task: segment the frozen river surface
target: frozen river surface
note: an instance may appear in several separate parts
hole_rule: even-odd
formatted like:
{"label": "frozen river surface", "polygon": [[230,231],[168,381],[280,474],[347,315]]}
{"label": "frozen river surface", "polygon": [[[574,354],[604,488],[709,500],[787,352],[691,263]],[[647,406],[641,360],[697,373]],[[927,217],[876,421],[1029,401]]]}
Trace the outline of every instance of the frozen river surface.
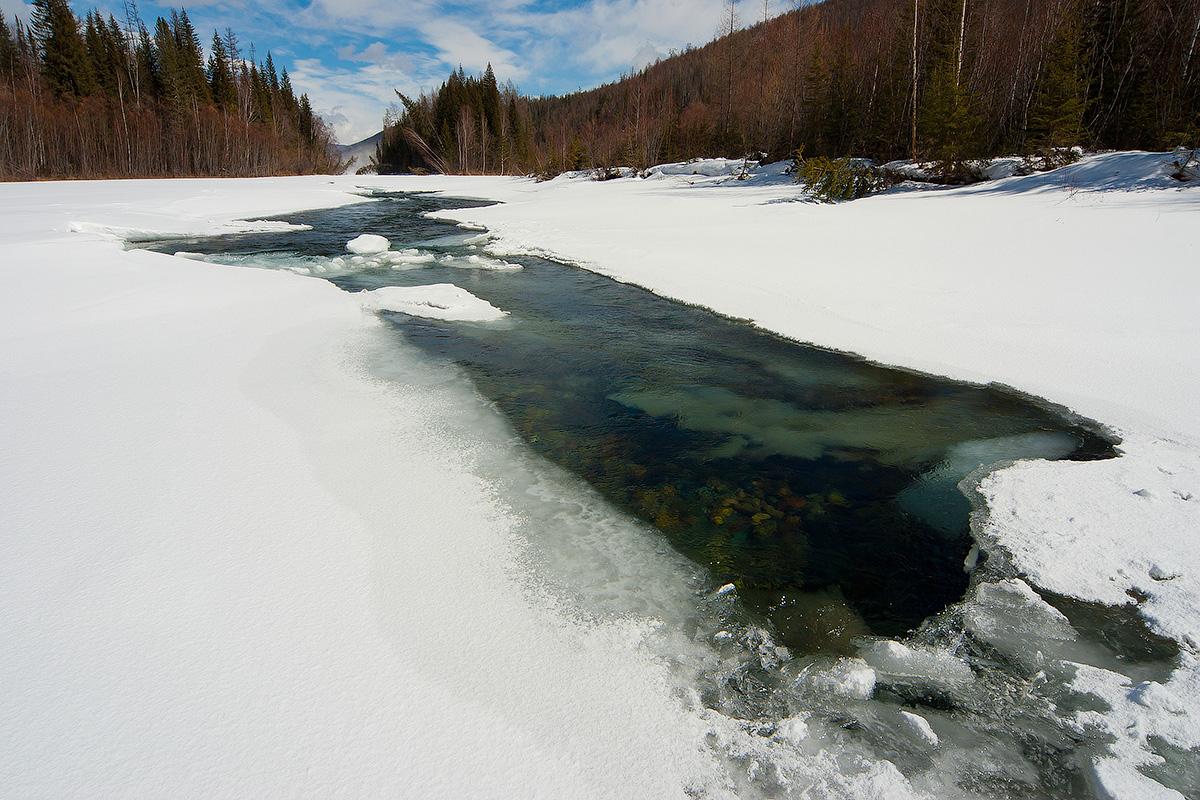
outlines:
{"label": "frozen river surface", "polygon": [[[1169,674],[1175,646],[1146,632],[1135,619],[1060,600],[1056,609],[1000,564],[990,569],[971,548],[968,500],[957,484],[983,468],[1021,458],[1104,458],[1115,452],[1096,427],[1006,390],[935,379],[788,342],[737,321],[665,300],[632,286],[535,256],[489,256],[487,232],[461,230],[427,218],[427,212],[471,203],[418,195],[381,196],[375,202],[286,218],[310,230],[173,241],[154,247],[195,259],[320,275],[379,309],[398,337],[375,356],[374,372],[400,384],[436,380],[459,386],[466,408],[477,391],[504,419],[481,407],[461,422],[465,435],[501,443],[514,430],[523,444],[508,443],[477,467],[519,513],[528,579],[587,617],[639,616],[657,621],[651,649],[674,666],[679,692],[693,695],[696,713],[724,721],[726,736],[708,740],[747,796],[802,795],[817,785],[853,783],[887,763],[928,792],[987,797],[1090,797],[1086,766],[1105,742],[1064,720],[1075,670],[1037,671],[1049,653],[1160,680]],[[454,309],[476,298],[491,310],[481,318]],[[412,287],[398,306],[391,287]]]}

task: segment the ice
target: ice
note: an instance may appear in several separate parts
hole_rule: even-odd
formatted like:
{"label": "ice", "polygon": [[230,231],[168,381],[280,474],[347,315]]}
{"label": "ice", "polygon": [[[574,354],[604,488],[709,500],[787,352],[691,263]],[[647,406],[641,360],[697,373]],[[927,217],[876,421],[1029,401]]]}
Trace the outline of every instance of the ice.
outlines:
{"label": "ice", "polygon": [[215,222],[190,221],[192,225],[177,219],[171,219],[177,224],[174,230],[131,227],[84,221],[69,222],[68,229],[74,232],[94,233],[104,237],[130,243],[144,243],[240,233],[266,233],[311,230],[311,226],[294,224],[268,220],[259,220]]}
{"label": "ice", "polygon": [[[615,526],[609,512],[560,492],[556,513],[530,517],[477,468],[502,443],[455,424],[464,397],[439,394],[449,379],[386,385],[353,371],[379,325],[344,292],[285,272],[391,268],[371,259],[279,262],[273,274],[114,248],[106,239],[179,238],[268,226],[242,220],[359,201],[361,180],[319,178],[6,184],[0,187],[4,435],[0,503],[7,538],[1,609],[2,783],[28,795],[134,793],[148,785],[201,786],[208,795],[360,792],[393,796],[728,797],[771,780],[796,795],[848,798],[962,794],[956,774],[1037,792],[1020,750],[921,708],[942,733],[936,757],[914,790],[901,772],[923,769],[809,718],[800,744],[702,704],[723,682],[680,688],[677,672],[749,680],[763,667],[744,626],[713,612],[692,636],[668,632],[692,587],[643,580],[661,569],[648,549],[625,561],[595,552]],[[655,181],[531,181],[473,176],[378,176],[372,186],[498,199],[505,205],[440,213],[496,235],[488,254],[542,253],[741,318],[786,336],[916,370],[1013,386],[1111,426],[1122,440],[1119,460],[1016,464],[979,482],[974,530],[988,571],[1092,602],[1133,605],[1149,627],[1181,645],[1169,675],[1147,680],[1114,669],[1047,663],[1049,677],[1069,672],[1073,695],[1061,706],[1082,774],[1099,796],[1195,796],[1195,713],[1200,697],[1200,555],[1200,374],[1191,365],[1200,331],[1195,245],[1200,195],[1163,175],[1164,154],[1106,153],[1059,171],[931,192],[889,194],[831,207],[794,203],[800,190],[775,172],[771,182],[686,172]],[[871,708],[899,730],[888,681],[947,679],[931,649],[918,670],[904,653],[877,661],[919,677],[876,676],[884,691],[846,690],[870,663],[812,668],[829,686],[800,688],[843,710]],[[977,629],[1025,614],[1040,610],[985,591]],[[594,532],[522,549],[545,521]],[[1051,637],[1043,657],[1081,644]],[[545,585],[521,579],[556,563]],[[580,550],[588,567],[566,567]]]}
{"label": "ice", "polygon": [[507,312],[496,308],[486,301],[453,284],[434,284],[411,287],[389,286],[360,293],[363,307],[370,310],[392,311],[422,317],[446,320],[481,322],[492,322],[500,320],[508,316]]}
{"label": "ice", "polygon": [[[1195,231],[1200,224],[1200,192],[1165,176],[1169,153],[1105,153],[1049,173],[1004,178],[962,188],[892,193],[831,207],[797,203],[798,187],[691,175],[687,163],[656,171],[661,180],[628,182],[551,181],[530,192],[525,185],[471,183],[469,189],[507,202],[438,215],[487,227],[508,252],[538,252],[740,318],[792,338],[921,371],[1011,386],[1101,422],[1120,438],[1121,458],[1097,462],[1023,461],[970,485],[977,508],[972,525],[985,568],[1065,596],[1115,606],[1133,602],[1146,625],[1192,652],[1200,648],[1200,551],[1193,544],[1200,516],[1200,371],[1186,369],[1200,340],[1200,278],[1195,270]],[[1178,666],[1173,693],[1200,708],[1200,667],[1188,660]],[[1018,662],[1028,664],[1037,651],[995,634]],[[1044,655],[1067,654],[1083,643],[1049,638]],[[935,253],[916,232],[933,224],[939,245]],[[445,188],[454,182],[430,179],[405,183],[419,188]],[[663,398],[624,398],[638,407]],[[761,427],[770,417],[744,407]],[[940,489],[956,493],[948,470]],[[791,448],[806,444],[792,433],[784,442]]]}
{"label": "ice", "polygon": [[907,645],[900,642],[880,639],[864,643],[860,646],[859,655],[864,662],[874,669],[878,682],[888,684],[910,685],[958,694],[974,681],[974,673],[966,663],[947,652]]}
{"label": "ice", "polygon": [[522,265],[482,255],[473,254],[464,257],[447,255],[440,258],[439,263],[449,266],[464,269],[476,269],[498,271],[517,271],[523,269]]}
{"label": "ice", "polygon": [[936,747],[939,743],[939,737],[933,730],[927,719],[915,713],[901,709],[899,713],[903,723],[911,732],[931,746]]}
{"label": "ice", "polygon": [[368,255],[381,253],[387,251],[390,247],[390,243],[388,239],[380,235],[374,234],[362,234],[346,243],[347,250],[358,255]]}
{"label": "ice", "polygon": [[1031,671],[1038,667],[1043,654],[1052,657],[1065,657],[1075,652],[1063,649],[1063,643],[1076,642],[1078,635],[1064,615],[1037,595],[1028,584],[1019,579],[1009,579],[994,583],[979,583],[961,606],[965,628],[978,638]]}
{"label": "ice", "polygon": [[834,661],[814,661],[804,668],[797,678],[797,684],[807,690],[823,694],[830,694],[856,700],[868,700],[873,695],[877,679],[876,673],[866,661],[856,658],[841,658]]}

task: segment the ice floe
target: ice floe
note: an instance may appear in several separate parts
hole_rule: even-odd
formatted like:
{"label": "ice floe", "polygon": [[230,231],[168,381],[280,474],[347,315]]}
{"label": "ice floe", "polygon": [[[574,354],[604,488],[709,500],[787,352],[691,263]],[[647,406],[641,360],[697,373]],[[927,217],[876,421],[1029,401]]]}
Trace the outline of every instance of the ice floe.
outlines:
{"label": "ice floe", "polygon": [[508,316],[507,312],[496,308],[486,301],[453,284],[434,284],[430,285],[406,287],[389,286],[361,293],[363,307],[370,310],[392,311],[422,317],[457,321],[490,322],[499,320]]}
{"label": "ice floe", "polygon": [[347,250],[358,255],[370,255],[382,253],[386,251],[390,248],[390,243],[387,238],[376,234],[362,234],[347,242],[345,246]]}

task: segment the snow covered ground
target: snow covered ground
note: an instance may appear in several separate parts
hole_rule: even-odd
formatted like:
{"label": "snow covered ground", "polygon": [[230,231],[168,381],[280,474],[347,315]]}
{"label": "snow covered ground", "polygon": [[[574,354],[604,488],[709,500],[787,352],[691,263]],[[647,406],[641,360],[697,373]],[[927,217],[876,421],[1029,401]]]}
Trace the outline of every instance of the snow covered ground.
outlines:
{"label": "snow covered ground", "polygon": [[[1125,455],[1109,462],[1024,462],[981,479],[977,537],[1013,565],[1010,582],[975,588],[967,613],[977,636],[1033,665],[1054,661],[1103,706],[1075,715],[1080,732],[1108,731],[1113,741],[1087,778],[1098,797],[1180,797],[1134,768],[1161,762],[1153,747],[1200,748],[1200,372],[1198,368],[1200,189],[1171,183],[1154,154],[1107,154],[1052,173],[951,190],[903,191],[831,207],[808,203],[777,166],[734,180],[741,163],[672,168],[622,180],[370,177],[0,184],[0,537],[0,794],[13,797],[122,796],[680,797],[731,792],[735,784],[705,746],[714,723],[679,699],[664,665],[644,644],[653,623],[636,615],[584,620],[527,580],[518,510],[501,499],[484,465],[504,458],[505,434],[454,382],[434,373],[401,389],[380,380],[365,365],[379,357],[381,326],[357,298],[299,274],[227,267],[123,248],[113,239],[262,228],[273,214],[359,201],[359,187],[435,191],[504,201],[504,205],[446,213],[491,232],[490,257],[543,252],[808,342],[927,372],[1010,385],[1111,426]],[[1108,604],[1133,603],[1151,628],[1182,646],[1170,680],[1135,683],[1117,672],[1072,664],[1070,653],[1024,653],[998,609],[1015,608],[1055,642],[1063,623],[1016,575],[1045,590]],[[824,785],[858,797],[918,793],[885,761]],[[934,656],[894,644],[838,668],[878,676]],[[935,748],[939,735],[919,718],[907,724]],[[414,302],[448,310],[465,299],[428,296]],[[797,719],[776,735],[803,741],[805,724]]]}

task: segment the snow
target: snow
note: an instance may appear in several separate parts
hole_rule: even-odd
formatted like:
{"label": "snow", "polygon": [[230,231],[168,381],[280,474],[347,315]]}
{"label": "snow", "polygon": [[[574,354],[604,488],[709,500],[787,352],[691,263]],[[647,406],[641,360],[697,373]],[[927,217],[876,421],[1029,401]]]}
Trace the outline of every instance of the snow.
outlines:
{"label": "snow", "polygon": [[435,284],[409,287],[389,286],[361,293],[364,308],[397,312],[421,317],[459,321],[488,322],[499,320],[507,316],[507,312],[496,308],[489,303],[452,284]]}
{"label": "snow", "polygon": [[386,251],[390,248],[390,243],[387,238],[376,234],[362,234],[346,243],[346,250],[358,255],[368,255],[382,253]]}
{"label": "snow", "polygon": [[1005,178],[962,188],[915,191],[905,187],[851,203],[824,205],[807,202],[778,165],[767,165],[740,182],[725,167],[697,170],[681,165],[655,171],[656,180],[521,182],[442,178],[404,181],[403,185],[502,200],[504,205],[442,212],[442,216],[492,232],[489,253],[547,255],[819,345],[860,354],[875,361],[975,382],[1005,384],[1098,421],[1120,437],[1121,458],[1095,462],[1021,462],[970,485],[981,503],[972,527],[979,542],[1013,574],[1052,592],[1108,605],[1132,604],[1150,628],[1184,646],[1174,677],[1192,708],[1200,707],[1195,654],[1200,650],[1200,499],[1200,371],[1191,367],[1200,337],[1200,273],[1195,270],[1200,188],[1170,179],[1172,154],[1130,152],[1093,155],[1053,172]]}
{"label": "snow", "polygon": [[640,620],[581,621],[518,582],[516,519],[470,467],[490,445],[444,428],[449,414],[469,401],[438,382],[403,392],[391,389],[359,366],[378,347],[383,325],[332,284],[279,271],[230,268],[119,247],[93,234],[69,232],[73,219],[174,233],[206,215],[216,219],[349,201],[316,179],[292,181],[179,181],[1,186],[0,406],[5,422],[0,458],[0,637],[0,786],[12,797],[386,796],[391,797],[685,797],[699,785],[722,797],[722,771],[701,745],[705,727],[675,699],[663,666],[645,651]]}
{"label": "snow", "polygon": [[927,719],[915,713],[904,710],[901,710],[899,713],[903,723],[912,733],[929,745],[933,747],[937,746],[939,742],[939,738]]}
{"label": "snow", "polygon": [[[1070,723],[1081,735],[1098,729],[1113,738],[1112,755],[1094,759],[1093,778],[1099,796],[1122,800],[1145,797],[1182,798],[1181,794],[1147,778],[1136,766],[1163,764],[1164,758],[1150,749],[1149,740],[1156,737],[1182,750],[1190,750],[1200,747],[1200,723],[1190,711],[1195,708],[1193,701],[1186,701],[1171,688],[1150,680],[1134,686],[1122,675],[1083,664],[1075,664],[1076,674],[1072,686],[1078,691],[1099,698],[1108,708],[1103,712],[1084,710],[1077,712]],[[1179,670],[1172,683],[1187,682]],[[1195,691],[1193,676],[1190,687],[1181,687],[1184,692]]]}
{"label": "snow", "polygon": [[[677,166],[610,181],[428,176],[0,184],[0,410],[6,422],[0,449],[0,637],[0,784],[18,796],[381,795],[403,797],[726,797],[735,783],[708,740],[751,751],[748,738],[683,702],[664,662],[647,647],[661,612],[584,616],[527,581],[522,515],[479,468],[509,444],[446,421],[478,400],[442,376],[397,390],[368,371],[383,325],[361,307],[391,308],[391,298],[351,295],[293,272],[421,264],[428,253],[354,253],[337,266],[292,263],[270,272],[121,249],[114,239],[155,239],[269,229],[272,214],[363,201],[363,190],[430,190],[502,201],[503,205],[441,212],[469,231],[487,231],[478,267],[526,253],[550,255],[804,341],[924,372],[1011,386],[1104,424],[1120,437],[1121,458],[1094,462],[1025,461],[976,479],[975,537],[1005,581],[977,585],[961,609],[969,631],[1021,665],[1063,671],[1074,692],[1098,698],[1072,714],[1079,733],[1109,733],[1088,777],[1099,797],[1180,796],[1151,778],[1158,740],[1184,750],[1200,745],[1200,567],[1200,371],[1192,368],[1200,331],[1195,250],[1200,190],[1170,180],[1164,154],[1107,153],[1049,173],[934,191],[901,190],[833,207],[807,202],[776,163],[739,176],[742,162]],[[1132,604],[1149,627],[1182,647],[1172,672],[1158,680],[1134,679],[1091,658],[1034,589],[1107,604]],[[866,642],[858,655],[813,668],[806,679],[861,703],[887,682],[918,681],[953,694],[970,680],[970,666],[912,643]],[[812,723],[798,720],[778,738],[812,748],[798,767],[853,796],[912,794],[895,765],[819,751]],[[428,295],[405,300],[459,319],[469,300]],[[935,479],[946,482],[1002,449],[964,452]],[[1007,624],[1035,625],[1046,647],[1033,652],[1007,633]],[[548,544],[548,565],[564,563]]]}

